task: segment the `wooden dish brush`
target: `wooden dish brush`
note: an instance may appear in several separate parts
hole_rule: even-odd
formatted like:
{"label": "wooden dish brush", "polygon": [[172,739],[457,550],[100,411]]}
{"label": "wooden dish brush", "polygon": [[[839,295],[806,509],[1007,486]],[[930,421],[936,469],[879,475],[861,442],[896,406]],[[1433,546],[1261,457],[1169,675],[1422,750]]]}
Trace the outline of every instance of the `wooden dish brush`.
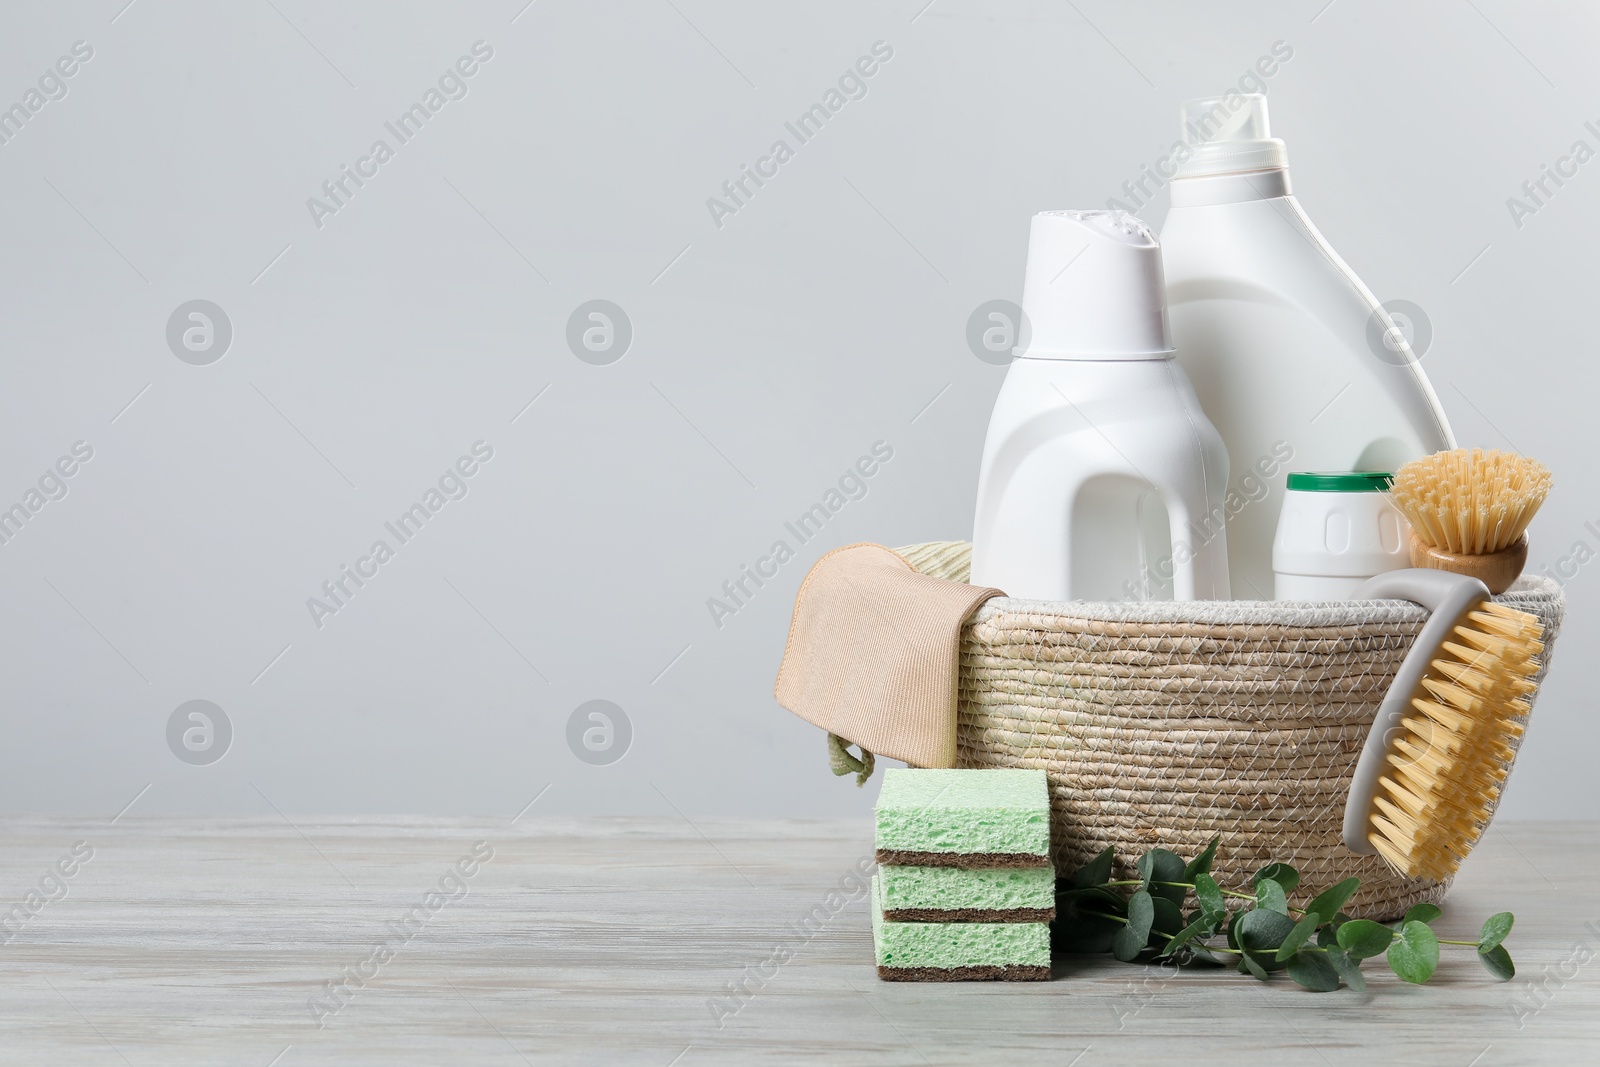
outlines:
{"label": "wooden dish brush", "polygon": [[1414,567],[1444,570],[1479,578],[1494,595],[1505,591],[1522,572],[1528,553],[1526,529],[1553,486],[1550,472],[1539,462],[1510,452],[1459,449],[1441,452],[1404,464],[1395,474],[1390,498],[1411,523],[1410,561]]}
{"label": "wooden dish brush", "polygon": [[1350,599],[1409,599],[1433,612],[1410,650],[1378,711],[1359,758],[1344,813],[1343,834],[1346,847],[1359,854],[1378,854],[1406,876],[1442,880],[1454,873],[1487,828],[1522,735],[1543,647],[1543,625],[1536,616],[1491,601],[1485,584],[1474,578],[1432,569],[1407,569],[1383,573],[1360,587]]}

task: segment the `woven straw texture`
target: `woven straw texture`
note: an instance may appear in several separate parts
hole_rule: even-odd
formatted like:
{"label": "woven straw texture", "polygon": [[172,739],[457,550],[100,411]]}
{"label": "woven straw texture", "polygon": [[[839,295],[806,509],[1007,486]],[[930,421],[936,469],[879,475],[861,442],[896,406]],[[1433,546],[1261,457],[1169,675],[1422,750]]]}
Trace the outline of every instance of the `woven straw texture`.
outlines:
{"label": "woven straw texture", "polygon": [[[1059,872],[1073,871],[1108,844],[1116,849],[1118,877],[1129,877],[1137,855],[1156,845],[1190,857],[1221,833],[1214,874],[1222,886],[1247,887],[1255,870],[1272,861],[1289,862],[1303,874],[1301,899],[1351,875],[1360,876],[1363,888],[1346,909],[1354,917],[1394,919],[1416,902],[1442,900],[1449,885],[1402,877],[1375,856],[1355,856],[1342,845],[1343,810],[1353,769],[1378,706],[1427,616],[1422,608],[1400,601],[1300,604],[1265,602],[1050,603],[997,597],[979,608],[963,629],[958,716],[958,766],[1044,769],[1051,785],[1053,854]],[[1526,576],[1497,600],[1538,616],[1545,625],[1545,672],[1565,608],[1559,585],[1547,579]],[[922,572],[965,582],[970,571],[970,545],[942,541],[897,550]]]}

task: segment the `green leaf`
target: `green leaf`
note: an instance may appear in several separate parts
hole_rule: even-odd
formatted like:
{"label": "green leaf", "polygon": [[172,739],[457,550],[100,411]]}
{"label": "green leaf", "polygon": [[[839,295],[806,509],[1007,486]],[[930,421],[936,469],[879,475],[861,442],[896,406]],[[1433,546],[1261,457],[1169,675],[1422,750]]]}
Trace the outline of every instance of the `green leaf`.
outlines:
{"label": "green leaf", "polygon": [[1515,968],[1511,958],[1503,945],[1496,945],[1487,952],[1480,952],[1479,957],[1485,968],[1489,970],[1491,974],[1502,980],[1508,980],[1515,976]]}
{"label": "green leaf", "polygon": [[1192,883],[1196,881],[1195,876],[1202,873],[1209,874],[1220,840],[1220,834],[1213,837],[1205,849],[1185,866],[1183,880]]}
{"label": "green leaf", "polygon": [[1133,931],[1141,942],[1148,937],[1154,918],[1154,905],[1149,893],[1141,890],[1134,893],[1128,900],[1128,928]]}
{"label": "green leaf", "polygon": [[1439,956],[1439,946],[1435,935],[1426,923],[1410,919],[1402,925],[1398,935],[1388,949],[1387,957],[1391,970],[1404,981],[1419,984],[1426,981],[1435,971]]}
{"label": "green leaf", "polygon": [[1205,946],[1198,943],[1193,943],[1186,945],[1184,951],[1194,959],[1217,965],[1223,965],[1228,962]]}
{"label": "green leaf", "polygon": [[1264,880],[1271,880],[1280,884],[1285,893],[1292,892],[1299,883],[1300,876],[1296,869],[1287,864],[1275,862],[1259,870],[1254,876],[1253,882],[1258,886]]}
{"label": "green leaf", "polygon": [[1152,896],[1152,903],[1154,907],[1154,915],[1151,935],[1158,943],[1175,934],[1184,927],[1184,920],[1178,905],[1163,897]]}
{"label": "green leaf", "polygon": [[1109,845],[1089,861],[1072,876],[1074,886],[1083,887],[1100,885],[1110,880],[1114,859],[1113,847]]}
{"label": "green leaf", "polygon": [[1276,952],[1276,960],[1280,962],[1287,961],[1299,951],[1317,929],[1321,922],[1321,916],[1314,911],[1306,913],[1297,923]]}
{"label": "green leaf", "polygon": [[1141,889],[1128,899],[1128,921],[1115,936],[1111,946],[1113,955],[1119,960],[1126,962],[1134,960],[1144,948],[1149,937],[1154,915],[1154,907],[1150,894]]}
{"label": "green leaf", "polygon": [[1378,955],[1390,947],[1395,934],[1388,927],[1370,920],[1353,920],[1340,925],[1337,934],[1337,944],[1352,958],[1357,960]]}
{"label": "green leaf", "polygon": [[1442,915],[1442,909],[1431,903],[1424,902],[1415,905],[1405,913],[1403,921],[1420,921],[1426,923],[1430,923]]}
{"label": "green leaf", "polygon": [[[1190,913],[1188,917],[1188,924],[1171,937],[1158,954],[1165,956],[1174,955],[1180,950],[1186,948],[1197,954],[1202,946],[1190,944],[1193,940],[1209,938],[1215,935],[1227,916],[1226,909],[1212,912],[1202,907]],[[1222,962],[1207,951],[1202,958],[1214,962]],[[1200,875],[1209,881],[1209,876]]]}
{"label": "green leaf", "polygon": [[1240,956],[1240,969],[1252,974],[1262,981],[1268,981],[1268,975],[1263,966],[1247,951]]}
{"label": "green leaf", "polygon": [[1288,961],[1287,970],[1290,977],[1304,988],[1318,992],[1328,992],[1336,990],[1340,983],[1340,975],[1323,952],[1307,951],[1294,954]]}
{"label": "green leaf", "polygon": [[1224,916],[1227,910],[1225,900],[1219,886],[1209,874],[1203,872],[1197,874],[1194,879],[1197,900],[1203,912]]}
{"label": "green leaf", "polygon": [[1194,909],[1187,916],[1187,923],[1198,927],[1202,931],[1199,937],[1208,938],[1216,934],[1228,916],[1225,910],[1213,912],[1202,907]]}
{"label": "green leaf", "polygon": [[1286,893],[1280,883],[1271,879],[1264,879],[1256,884],[1258,906],[1263,909],[1279,913],[1288,916],[1289,910]]}
{"label": "green leaf", "polygon": [[1366,986],[1365,980],[1360,970],[1359,960],[1353,960],[1341,949],[1337,945],[1327,948],[1324,954],[1346,985],[1351,989],[1358,992],[1363,991]]}
{"label": "green leaf", "polygon": [[1144,941],[1136,940],[1130,933],[1128,927],[1124,926],[1113,935],[1110,948],[1114,958],[1123,962],[1132,962],[1137,959],[1145,945]]}
{"label": "green leaf", "polygon": [[1318,944],[1324,947],[1332,945],[1337,947],[1337,932],[1340,927],[1350,921],[1350,917],[1342,911],[1336,914],[1333,919],[1329,920],[1318,933]]}
{"label": "green leaf", "polygon": [[[1184,948],[1196,953],[1200,946],[1189,943],[1207,937],[1214,937],[1227,917],[1226,909],[1219,912],[1209,912],[1201,907],[1189,913],[1189,924],[1170,937],[1158,954],[1168,958]],[[1207,951],[1204,958],[1212,963],[1222,963]]]}
{"label": "green leaf", "polygon": [[1066,953],[1102,954],[1111,950],[1114,938],[1125,927],[1121,923],[1095,915],[1080,915],[1070,911],[1059,917],[1052,927],[1052,938],[1056,947]]}
{"label": "green leaf", "polygon": [[1058,907],[1063,907],[1075,904],[1087,904],[1098,910],[1109,910],[1121,915],[1126,909],[1126,898],[1104,886],[1088,886],[1065,889],[1058,888],[1056,895]]}
{"label": "green leaf", "polygon": [[1481,930],[1478,950],[1482,955],[1500,945],[1513,928],[1514,916],[1509,912],[1502,912],[1491,916],[1485,922]]}
{"label": "green leaf", "polygon": [[1315,911],[1324,916],[1338,916],[1341,909],[1359,887],[1361,880],[1357,877],[1350,877],[1325,890],[1306,905],[1307,911]]}
{"label": "green leaf", "polygon": [[1202,915],[1175,934],[1171,936],[1158,953],[1159,956],[1170,956],[1189,945],[1191,941],[1197,937],[1206,936],[1203,931],[1207,917]]}
{"label": "green leaf", "polygon": [[1160,885],[1155,883],[1184,881],[1185,864],[1181,857],[1166,849],[1156,848],[1145,853],[1138,861],[1137,868],[1142,879],[1144,888],[1153,895],[1163,897],[1181,907],[1187,892],[1182,885]]}
{"label": "green leaf", "polygon": [[1254,909],[1245,912],[1237,917],[1234,924],[1239,948],[1244,950],[1243,955],[1258,960],[1266,970],[1277,969],[1282,966],[1272,957],[1294,929],[1296,924],[1287,916],[1274,911]]}

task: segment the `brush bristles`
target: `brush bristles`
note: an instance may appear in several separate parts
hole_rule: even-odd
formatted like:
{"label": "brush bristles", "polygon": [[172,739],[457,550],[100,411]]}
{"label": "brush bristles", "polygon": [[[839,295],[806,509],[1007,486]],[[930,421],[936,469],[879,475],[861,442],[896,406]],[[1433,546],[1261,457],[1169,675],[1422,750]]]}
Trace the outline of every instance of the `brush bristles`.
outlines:
{"label": "brush bristles", "polygon": [[1507,549],[1521,538],[1552,487],[1551,473],[1539,462],[1510,452],[1459,449],[1437,453],[1405,464],[1396,473],[1390,496],[1421,540],[1432,547],[1459,554],[1482,555]]}
{"label": "brush bristles", "polygon": [[1367,838],[1391,866],[1407,876],[1439,881],[1451,876],[1484,832],[1515,754],[1515,743],[1522,735],[1542,643],[1542,623],[1533,615],[1486,601],[1467,615],[1467,623],[1453,629],[1460,641],[1446,641],[1421,681],[1425,695],[1412,699],[1413,714],[1402,719],[1403,730],[1391,743],[1387,770],[1379,779]]}

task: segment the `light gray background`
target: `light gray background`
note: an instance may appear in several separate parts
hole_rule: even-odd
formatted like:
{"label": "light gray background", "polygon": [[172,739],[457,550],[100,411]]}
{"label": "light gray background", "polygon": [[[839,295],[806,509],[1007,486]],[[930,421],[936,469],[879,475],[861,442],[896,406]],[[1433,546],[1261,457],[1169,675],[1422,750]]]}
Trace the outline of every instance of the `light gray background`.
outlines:
{"label": "light gray background", "polygon": [[[0,809],[17,811],[169,813],[508,813],[657,813],[819,816],[864,811],[872,795],[826,773],[821,735],[777,707],[770,694],[796,587],[814,559],[836,544],[968,537],[982,435],[1003,372],[967,351],[963,327],[980,301],[1019,295],[1029,215],[1040,209],[1101,205],[1174,141],[1180,100],[1225,90],[1280,38],[1295,51],[1269,85],[1274,132],[1288,141],[1295,190],[1318,225],[1380,298],[1415,300],[1436,332],[1424,362],[1464,444],[1522,449],[1553,467],[1559,488],[1532,531],[1535,568],[1600,541],[1594,457],[1593,256],[1600,215],[1600,161],[1590,163],[1518,230],[1505,202],[1598,120],[1597,15],[1576,5],[1360,2],[998,4],[966,2],[755,4],[716,0],[431,4],[111,1],[7,6],[0,27],[0,102],[9,105],[80,38],[95,56],[0,152],[6,223],[0,249],[0,502],[9,505],[80,438],[95,456],[0,554],[5,742],[0,748]],[[1589,600],[1600,566],[1569,579],[1570,621],[1503,811],[1522,818],[1600,816],[1589,769],[1599,733],[1585,670],[1600,618]],[[478,439],[496,451],[455,501],[319,631],[305,604]],[[338,214],[315,227],[305,202],[481,38],[495,56]],[[745,608],[716,628],[705,604],[880,439],[895,457]],[[881,39],[895,55],[830,124],[719,230],[704,204]],[[595,297],[621,304],[636,331],[631,350],[609,367],[580,363],[564,342],[567,316]],[[197,297],[224,307],[235,329],[231,350],[210,367],[180,363],[164,341],[171,311]],[[232,719],[232,750],[210,767],[181,763],[166,746],[168,715],[191,699],[214,700]],[[632,720],[632,749],[609,767],[581,763],[566,744],[568,715],[592,698],[616,701]],[[1142,213],[1159,227],[1165,192]]]}

